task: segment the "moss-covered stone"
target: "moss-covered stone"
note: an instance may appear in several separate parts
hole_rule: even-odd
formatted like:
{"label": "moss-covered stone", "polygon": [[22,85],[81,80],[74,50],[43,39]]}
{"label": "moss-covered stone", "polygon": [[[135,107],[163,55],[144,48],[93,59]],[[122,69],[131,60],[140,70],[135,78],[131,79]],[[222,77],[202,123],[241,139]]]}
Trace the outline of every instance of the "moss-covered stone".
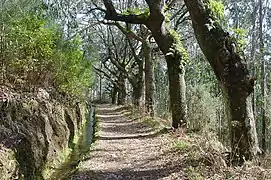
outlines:
{"label": "moss-covered stone", "polygon": [[14,152],[10,149],[8,149],[2,146],[0,146],[1,151],[0,154],[0,175],[1,179],[18,179],[19,177],[18,166],[19,166],[17,161],[16,160],[14,156]]}

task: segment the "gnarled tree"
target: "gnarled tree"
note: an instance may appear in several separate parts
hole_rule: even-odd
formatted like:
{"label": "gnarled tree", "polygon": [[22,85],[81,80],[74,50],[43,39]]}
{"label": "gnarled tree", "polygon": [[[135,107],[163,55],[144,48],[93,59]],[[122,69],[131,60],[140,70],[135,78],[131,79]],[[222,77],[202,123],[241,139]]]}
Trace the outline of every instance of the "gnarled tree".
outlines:
{"label": "gnarled tree", "polygon": [[254,119],[251,101],[251,93],[253,90],[254,82],[253,78],[249,75],[245,60],[236,52],[235,44],[230,36],[219,24],[210,7],[209,1],[189,0],[184,0],[190,14],[195,34],[199,44],[203,52],[211,65],[214,72],[223,90],[225,98],[227,101],[229,113],[229,119],[231,131],[231,139],[232,155],[231,159],[238,163],[242,163],[246,159],[250,159],[258,153],[260,152],[258,145],[258,141],[256,133],[255,121]]}
{"label": "gnarled tree", "polygon": [[154,0],[145,0],[148,6],[148,10],[138,14],[129,13],[127,14],[121,14],[117,12],[111,0],[103,0],[106,10],[102,10],[105,12],[105,19],[110,20],[116,21],[120,21],[133,24],[142,24],[146,25],[151,32],[160,49],[163,53],[166,59],[167,64],[169,81],[170,101],[171,108],[172,114],[172,125],[175,129],[185,124],[186,120],[186,107],[185,92],[184,69],[184,65],[183,48],[180,40],[177,34],[168,27],[166,23],[166,17],[165,13],[166,9],[166,3],[162,0],[152,1]]}

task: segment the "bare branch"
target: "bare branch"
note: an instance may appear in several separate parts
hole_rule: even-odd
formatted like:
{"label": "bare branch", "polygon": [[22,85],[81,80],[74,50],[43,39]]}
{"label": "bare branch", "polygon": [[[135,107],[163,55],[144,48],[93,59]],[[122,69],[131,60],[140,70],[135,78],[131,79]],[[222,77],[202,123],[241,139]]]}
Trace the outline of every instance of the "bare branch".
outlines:
{"label": "bare branch", "polygon": [[116,22],[111,22],[107,21],[109,22],[103,21],[99,21],[102,23],[108,25],[114,25],[125,35],[129,38],[131,38],[142,42],[144,40],[135,33],[131,30],[128,30],[125,28],[119,23],[115,21]]}
{"label": "bare branch", "polygon": [[[172,20],[182,12],[184,13],[181,16],[183,16],[188,13],[188,10],[186,9],[185,11],[184,8],[185,8],[185,5],[182,6],[176,13],[171,16],[170,20]],[[183,11],[184,11],[184,12]]]}
{"label": "bare branch", "polygon": [[92,13],[94,11],[98,10],[102,12],[106,13],[106,10],[102,8],[98,7],[90,9],[87,11],[87,14]]}
{"label": "bare branch", "polygon": [[128,40],[129,46],[132,52],[132,54],[134,58],[138,65],[142,63],[142,60],[140,59],[136,53],[135,49],[132,44],[130,40]]}

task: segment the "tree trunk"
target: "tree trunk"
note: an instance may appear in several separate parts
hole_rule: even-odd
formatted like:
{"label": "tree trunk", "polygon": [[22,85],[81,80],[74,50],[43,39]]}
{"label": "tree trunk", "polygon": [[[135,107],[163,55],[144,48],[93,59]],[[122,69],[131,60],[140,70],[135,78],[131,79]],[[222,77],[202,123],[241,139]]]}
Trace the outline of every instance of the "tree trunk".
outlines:
{"label": "tree trunk", "polygon": [[264,55],[264,49],[263,30],[263,5],[262,0],[259,0],[259,14],[260,12],[259,19],[259,28],[260,46],[260,51],[261,69],[261,91],[262,105],[261,109],[262,123],[262,148],[264,154],[266,150],[266,111],[265,113],[266,105],[266,73]]}
{"label": "tree trunk", "polygon": [[[101,103],[102,100],[102,76],[99,76],[99,99]],[[100,67],[102,70],[102,64],[100,61]]]}
{"label": "tree trunk", "polygon": [[172,112],[172,127],[177,128],[180,126],[185,125],[186,121],[186,99],[185,92],[186,88],[184,78],[184,68],[180,69],[180,64],[179,57],[173,56],[166,56],[166,60],[168,69],[169,83],[170,103],[170,108]]}
{"label": "tree trunk", "polygon": [[228,105],[230,118],[231,136],[232,158],[234,163],[243,163],[245,159],[251,159],[260,152],[257,136],[251,101],[251,92],[253,91],[254,79],[249,76],[249,73],[244,60],[237,54],[233,43],[228,33],[224,31],[211,14],[211,10],[207,8],[207,4],[205,4],[201,1],[195,0],[185,0],[185,3],[190,13],[191,18],[196,37],[201,48],[212,67],[218,80],[220,83],[224,93],[225,97],[228,101]]}
{"label": "tree trunk", "polygon": [[152,62],[151,49],[146,39],[142,44],[143,52],[145,60],[145,110],[146,114],[152,117],[154,116],[153,101],[154,86],[153,79],[154,79],[153,74],[153,67]]}
{"label": "tree trunk", "polygon": [[140,101],[142,97],[143,89],[143,77],[144,71],[143,64],[143,60],[138,57],[140,56],[137,55],[135,50],[132,44],[131,45],[131,41],[128,40],[129,45],[132,52],[132,54],[138,67],[138,70],[136,74],[131,73],[133,74],[130,77],[128,74],[128,79],[130,83],[132,86],[133,90],[132,95],[132,99],[133,105],[137,108],[139,108],[140,104]]}
{"label": "tree trunk", "polygon": [[118,90],[117,86],[114,84],[112,89],[111,92],[111,96],[112,100],[111,103],[114,104],[116,103],[116,99]]}
{"label": "tree trunk", "polygon": [[137,109],[140,105],[140,100],[142,95],[143,83],[142,78],[140,79],[138,79],[137,83],[135,85],[131,84],[133,89],[132,96],[132,100],[133,104]]}
{"label": "tree trunk", "polygon": [[[252,73],[254,77],[257,77],[257,73],[255,61],[255,57],[256,43],[256,32],[255,34],[256,26],[256,19],[258,7],[258,5],[255,1],[254,3],[254,8],[252,16],[252,29],[250,35],[251,33],[251,41],[250,58],[250,63],[248,67],[249,69],[252,69]],[[256,92],[254,88],[252,98],[252,105],[254,116],[256,123],[256,127],[260,127],[258,126],[257,125],[257,107],[256,103],[257,99],[256,96]],[[249,68],[250,66],[251,68]]]}
{"label": "tree trunk", "polygon": [[123,105],[125,104],[126,94],[125,78],[123,74],[122,73],[119,75],[118,82],[119,86],[118,91],[118,105]]}
{"label": "tree trunk", "polygon": [[149,27],[159,47],[165,56],[167,64],[168,72],[169,83],[170,101],[170,105],[172,116],[172,127],[177,128],[186,124],[186,116],[187,112],[186,99],[186,89],[184,75],[184,68],[182,64],[182,55],[178,52],[177,47],[175,43],[176,39],[171,35],[169,31],[165,26],[165,22],[163,22],[162,25],[157,27],[157,24],[152,25]]}

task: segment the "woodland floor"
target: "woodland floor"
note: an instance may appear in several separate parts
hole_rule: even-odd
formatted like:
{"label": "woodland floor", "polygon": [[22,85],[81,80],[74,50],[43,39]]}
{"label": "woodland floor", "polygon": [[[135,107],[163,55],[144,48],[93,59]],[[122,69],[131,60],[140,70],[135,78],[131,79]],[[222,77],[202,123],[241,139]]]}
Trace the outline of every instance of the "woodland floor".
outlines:
{"label": "woodland floor", "polygon": [[129,118],[125,113],[125,109],[116,106],[108,105],[97,105],[97,116],[99,120],[100,129],[99,132],[99,137],[89,155],[80,162],[79,169],[76,174],[72,176],[72,180],[86,179],[87,180],[134,180],[183,179],[187,179],[186,174],[182,171],[184,167],[182,165],[182,156],[178,156],[174,157],[174,154],[168,152],[172,150],[172,141],[168,138],[168,134],[161,134],[156,128],[156,130],[145,123],[136,119]]}
{"label": "woodland floor", "polygon": [[161,128],[154,127],[153,123],[148,123],[141,118],[133,118],[125,108],[119,106],[105,105],[98,105],[96,109],[96,116],[99,122],[99,136],[97,141],[92,146],[92,151],[82,159],[75,174],[72,175],[71,180],[222,180],[226,179],[237,180],[271,180],[271,156],[264,161],[267,166],[258,166],[248,162],[240,167],[231,167],[227,166],[223,154],[224,149],[220,142],[215,140],[212,134],[211,139],[206,135],[200,135],[178,132],[162,131]]}

